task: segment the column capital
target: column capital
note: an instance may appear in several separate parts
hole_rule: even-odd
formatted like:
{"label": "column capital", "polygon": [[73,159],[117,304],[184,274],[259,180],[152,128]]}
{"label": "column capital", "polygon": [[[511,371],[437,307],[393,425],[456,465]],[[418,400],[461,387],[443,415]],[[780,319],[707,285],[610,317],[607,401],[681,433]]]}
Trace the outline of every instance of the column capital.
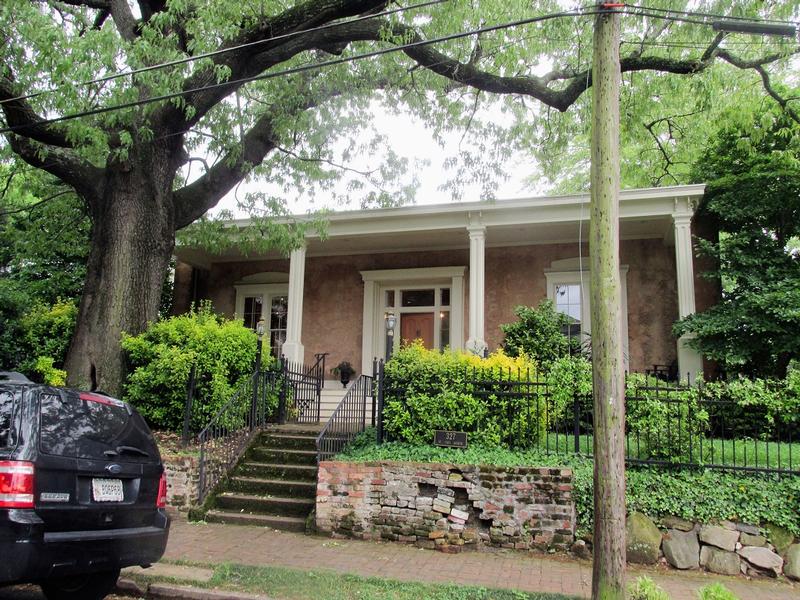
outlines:
{"label": "column capital", "polygon": [[686,227],[690,226],[693,216],[692,214],[682,213],[673,213],[672,217],[673,221],[675,227]]}
{"label": "column capital", "polygon": [[468,225],[467,230],[471,238],[480,238],[485,237],[486,233],[486,226],[481,224],[482,225]]}

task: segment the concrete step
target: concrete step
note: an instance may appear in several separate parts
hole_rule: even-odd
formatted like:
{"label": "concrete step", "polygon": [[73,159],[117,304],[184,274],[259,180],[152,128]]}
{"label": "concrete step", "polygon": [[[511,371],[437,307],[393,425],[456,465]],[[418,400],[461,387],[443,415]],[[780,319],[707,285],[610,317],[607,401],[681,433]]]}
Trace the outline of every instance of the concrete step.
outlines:
{"label": "concrete step", "polygon": [[287,531],[304,532],[306,519],[299,517],[274,516],[266,515],[256,515],[218,510],[211,510],[206,515],[207,522],[217,523],[243,525],[252,525]]}
{"label": "concrete step", "polygon": [[316,494],[316,481],[294,481],[282,479],[234,476],[229,479],[229,487],[230,491],[260,495],[268,495],[284,497],[307,498],[314,498]]}
{"label": "concrete step", "polygon": [[251,477],[267,479],[279,478],[294,481],[316,481],[317,475],[317,465],[311,465],[293,464],[262,462],[252,460],[240,463],[236,471],[235,476]]}
{"label": "concrete step", "polygon": [[216,505],[219,509],[229,512],[241,512],[249,514],[261,514],[282,516],[305,517],[310,513],[314,506],[316,500],[309,498],[296,498],[276,497],[228,492],[224,492],[216,497]]}
{"label": "concrete step", "polygon": [[255,445],[256,447],[276,449],[303,450],[316,451],[316,440],[318,433],[315,435],[275,432],[267,432],[260,435],[258,440]]}
{"label": "concrete step", "polygon": [[258,446],[251,448],[248,452],[248,458],[253,461],[269,463],[315,465],[317,454],[315,450],[306,450],[278,449]]}

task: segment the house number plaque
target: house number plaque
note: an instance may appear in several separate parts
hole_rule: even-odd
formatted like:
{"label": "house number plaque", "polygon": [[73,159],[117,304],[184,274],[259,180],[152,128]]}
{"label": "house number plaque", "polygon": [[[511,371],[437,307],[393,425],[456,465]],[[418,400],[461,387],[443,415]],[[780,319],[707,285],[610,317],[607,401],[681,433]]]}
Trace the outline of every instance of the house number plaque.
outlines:
{"label": "house number plaque", "polygon": [[441,430],[435,430],[434,441],[434,445],[440,446],[460,448],[464,449],[467,448],[467,433],[465,432]]}

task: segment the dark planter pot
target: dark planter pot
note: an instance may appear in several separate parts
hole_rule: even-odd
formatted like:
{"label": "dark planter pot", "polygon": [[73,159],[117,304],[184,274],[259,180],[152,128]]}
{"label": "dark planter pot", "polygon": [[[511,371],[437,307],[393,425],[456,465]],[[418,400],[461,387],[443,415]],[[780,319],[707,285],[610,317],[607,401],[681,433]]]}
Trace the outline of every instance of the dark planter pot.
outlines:
{"label": "dark planter pot", "polygon": [[347,371],[342,371],[340,374],[340,381],[344,387],[342,388],[346,388],[351,379],[351,374]]}

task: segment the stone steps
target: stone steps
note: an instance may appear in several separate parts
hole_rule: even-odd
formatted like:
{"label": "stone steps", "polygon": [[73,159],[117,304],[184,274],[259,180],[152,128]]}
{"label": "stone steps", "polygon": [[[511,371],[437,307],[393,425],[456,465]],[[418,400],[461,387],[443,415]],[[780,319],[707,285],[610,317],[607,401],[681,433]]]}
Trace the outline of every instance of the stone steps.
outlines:
{"label": "stone steps", "polygon": [[298,498],[314,498],[316,493],[316,482],[312,480],[303,481],[301,480],[294,481],[286,479],[261,478],[255,477],[236,476],[231,478],[229,488],[234,491],[259,495],[267,495]]}
{"label": "stone steps", "polygon": [[251,514],[224,511],[215,509],[210,511],[206,515],[207,522],[237,525],[251,525],[286,531],[290,531],[301,532],[305,531],[305,526],[306,518],[297,517]]}
{"label": "stone steps", "polygon": [[238,493],[234,492],[224,492],[218,495],[216,503],[217,507],[228,512],[234,512],[280,516],[306,517],[314,507],[315,502],[314,498],[302,498],[280,497]]}
{"label": "stone steps", "polygon": [[315,506],[317,467],[316,439],[321,428],[307,425],[295,425],[273,426],[258,436],[228,480],[225,488],[217,493],[213,500],[213,508],[207,512],[206,519],[211,522],[253,525],[292,531],[304,531],[307,518]]}
{"label": "stone steps", "polygon": [[234,475],[238,475],[261,478],[273,478],[295,480],[303,480],[316,481],[317,468],[316,465],[310,465],[282,464],[252,461],[241,462]]}

